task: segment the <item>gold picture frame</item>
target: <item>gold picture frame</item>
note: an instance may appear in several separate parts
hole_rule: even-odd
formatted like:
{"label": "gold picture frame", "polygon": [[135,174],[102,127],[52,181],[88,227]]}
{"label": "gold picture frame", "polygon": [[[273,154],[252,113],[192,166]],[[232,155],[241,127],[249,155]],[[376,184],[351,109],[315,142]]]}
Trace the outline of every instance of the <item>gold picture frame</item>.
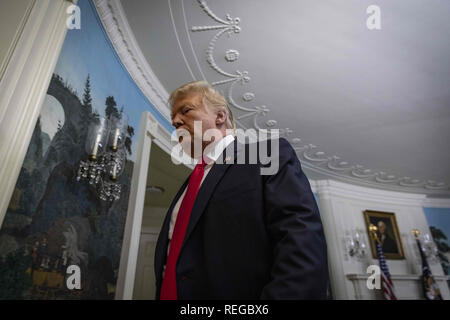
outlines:
{"label": "gold picture frame", "polygon": [[375,244],[375,240],[372,233],[368,230],[371,223],[377,227],[377,235],[381,242],[383,253],[386,259],[400,260],[405,258],[404,250],[396,219],[395,214],[391,212],[386,212],[370,210],[365,210],[364,214],[368,235],[369,233],[369,240],[373,258],[378,260]]}

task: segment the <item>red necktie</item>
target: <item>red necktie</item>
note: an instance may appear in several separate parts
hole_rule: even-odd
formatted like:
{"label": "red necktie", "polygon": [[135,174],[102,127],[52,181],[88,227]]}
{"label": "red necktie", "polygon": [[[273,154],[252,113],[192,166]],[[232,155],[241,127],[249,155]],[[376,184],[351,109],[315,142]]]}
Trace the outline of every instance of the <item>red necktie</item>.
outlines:
{"label": "red necktie", "polygon": [[160,300],[177,300],[176,266],[177,261],[188,225],[192,209],[203,177],[206,164],[203,159],[196,165],[196,166],[191,174],[185,195],[180,206],[173,232],[168,256],[161,289]]}

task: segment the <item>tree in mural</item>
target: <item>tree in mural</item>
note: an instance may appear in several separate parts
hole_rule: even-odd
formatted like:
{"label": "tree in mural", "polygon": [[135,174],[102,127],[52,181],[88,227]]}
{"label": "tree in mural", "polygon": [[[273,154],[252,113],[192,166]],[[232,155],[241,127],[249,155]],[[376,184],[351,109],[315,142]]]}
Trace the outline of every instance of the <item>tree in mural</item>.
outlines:
{"label": "tree in mural", "polygon": [[117,108],[117,104],[113,96],[108,96],[106,99],[105,103],[106,105],[105,112],[106,118],[111,119],[111,117],[115,117],[120,118],[120,114],[118,109]]}
{"label": "tree in mural", "polygon": [[92,102],[91,91],[90,80],[90,76],[89,73],[85,83],[85,87],[83,97],[82,105],[85,110],[85,113],[90,114],[92,111]]}
{"label": "tree in mural", "polygon": [[[106,104],[105,113],[106,118],[110,119],[113,117],[117,117],[115,118],[121,119],[123,114],[124,106],[121,107],[120,111],[118,110],[116,102],[113,96],[107,96],[105,104]],[[127,125],[127,133],[124,144],[127,151],[130,156],[132,153],[131,147],[132,143],[132,138],[134,135],[134,128],[131,126]]]}
{"label": "tree in mural", "polygon": [[92,112],[92,103],[91,90],[90,75],[88,74],[85,85],[83,96],[79,121],[78,125],[80,133],[79,142],[80,145],[83,145],[86,139],[88,128],[89,123],[93,117]]}
{"label": "tree in mural", "polygon": [[24,293],[31,285],[31,278],[29,272],[29,267],[31,264],[31,259],[30,255],[25,254],[25,249],[23,248],[9,254],[5,258],[0,257],[0,300],[10,299],[11,300],[22,299]]}
{"label": "tree in mural", "polygon": [[450,261],[446,255],[446,253],[450,251],[450,247],[447,243],[448,238],[446,236],[443,231],[435,227],[431,226],[430,225],[430,230],[431,232],[438,249],[439,253],[438,253],[442,263],[444,270],[448,275],[448,269],[450,265]]}
{"label": "tree in mural", "polygon": [[[430,226],[430,231],[438,249],[438,255],[440,259],[443,270],[446,275],[450,275],[450,262],[448,256],[449,251],[450,253],[450,247],[447,243],[448,238],[447,237],[443,231],[433,226]],[[447,281],[447,282],[450,288],[450,280]]]}
{"label": "tree in mural", "polygon": [[31,142],[34,142],[36,147],[35,154],[33,155],[35,159],[38,159],[42,157],[42,150],[43,146],[42,141],[42,136],[41,138],[42,133],[40,121],[40,116],[39,116],[37,121],[36,128],[35,132],[33,132],[32,140],[34,140]]}
{"label": "tree in mural", "polygon": [[56,163],[58,159],[57,158],[57,154],[56,150],[54,146],[50,145],[49,150],[48,148],[47,156],[44,161],[44,166],[49,167]]}
{"label": "tree in mural", "polygon": [[92,118],[95,120],[97,120],[101,117],[100,116],[97,110],[95,109],[94,109],[92,114]]}

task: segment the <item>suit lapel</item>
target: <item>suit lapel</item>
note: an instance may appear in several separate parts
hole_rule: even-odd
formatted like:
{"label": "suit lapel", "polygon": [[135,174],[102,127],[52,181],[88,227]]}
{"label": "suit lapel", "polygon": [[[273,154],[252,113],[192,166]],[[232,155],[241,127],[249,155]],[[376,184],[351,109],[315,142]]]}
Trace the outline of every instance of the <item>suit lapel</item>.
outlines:
{"label": "suit lapel", "polygon": [[[235,138],[235,141],[228,146],[222,154],[221,161],[216,162],[211,169],[201,186],[197,195],[191,214],[187,230],[183,242],[181,251],[199,220],[209,200],[213,193],[216,186],[228,169],[240,155],[243,149],[243,145],[238,143]],[[160,279],[162,275],[163,266],[167,258],[168,234],[172,212],[174,207],[178,201],[189,182],[190,174],[179,190],[167,212],[157,243],[155,250],[155,266],[156,280]]]}
{"label": "suit lapel", "polygon": [[235,141],[229,145],[221,155],[221,161],[216,162],[212,167],[202,184],[198,192],[190,217],[188,227],[186,232],[181,250],[182,250],[184,246],[204,211],[217,185],[237,157],[236,155],[242,150],[241,145],[237,143],[236,138]]}

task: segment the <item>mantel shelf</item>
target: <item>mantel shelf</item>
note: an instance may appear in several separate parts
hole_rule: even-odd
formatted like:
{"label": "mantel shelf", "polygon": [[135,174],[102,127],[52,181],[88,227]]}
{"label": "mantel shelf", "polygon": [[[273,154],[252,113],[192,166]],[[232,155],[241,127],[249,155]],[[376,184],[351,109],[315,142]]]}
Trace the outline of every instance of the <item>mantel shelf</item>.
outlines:
{"label": "mantel shelf", "polygon": [[[396,295],[399,300],[409,300],[424,299],[423,295],[423,291],[421,278],[421,274],[393,274],[391,277],[393,281]],[[370,274],[363,274],[349,273],[345,276],[352,282],[354,293],[348,298],[352,299],[363,300],[377,300],[384,299],[380,289],[369,289],[367,285],[367,280]],[[447,281],[450,276],[444,275],[433,275],[442,292],[446,292],[447,288]]]}
{"label": "mantel shelf", "polygon": [[[415,274],[391,274],[391,278],[394,280],[419,280],[421,279],[421,275]],[[371,275],[369,274],[361,274],[349,273],[351,274],[346,274],[346,277],[350,280],[365,280]],[[433,275],[433,276],[436,280],[445,281],[449,279],[449,276],[445,275]]]}

